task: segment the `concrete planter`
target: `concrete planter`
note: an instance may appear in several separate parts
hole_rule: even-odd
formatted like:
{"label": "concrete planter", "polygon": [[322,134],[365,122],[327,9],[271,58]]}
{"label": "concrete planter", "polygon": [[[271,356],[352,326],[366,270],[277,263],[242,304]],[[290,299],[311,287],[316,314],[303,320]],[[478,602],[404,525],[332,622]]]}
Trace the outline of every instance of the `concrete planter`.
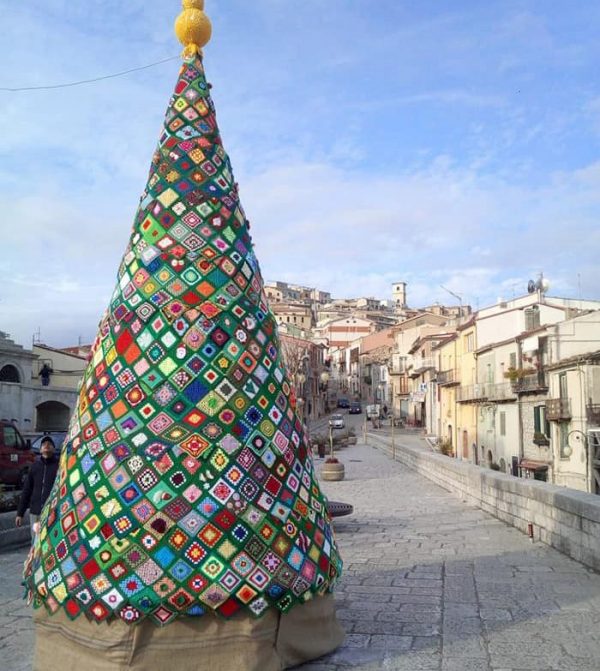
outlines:
{"label": "concrete planter", "polygon": [[324,463],[321,470],[321,478],[326,481],[339,481],[344,479],[345,473],[345,469],[344,464],[337,462],[339,463]]}

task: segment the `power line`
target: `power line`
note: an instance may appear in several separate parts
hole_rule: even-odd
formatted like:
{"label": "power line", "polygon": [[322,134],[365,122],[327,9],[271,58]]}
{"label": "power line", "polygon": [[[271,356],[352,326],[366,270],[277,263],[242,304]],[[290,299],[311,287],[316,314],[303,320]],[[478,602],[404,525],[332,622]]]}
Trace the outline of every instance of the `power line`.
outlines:
{"label": "power line", "polygon": [[25,87],[0,87],[0,91],[7,92],[19,92],[57,89],[71,87],[92,83],[122,76],[149,68],[180,58],[180,56],[174,56],[142,66],[99,77],[60,84]]}

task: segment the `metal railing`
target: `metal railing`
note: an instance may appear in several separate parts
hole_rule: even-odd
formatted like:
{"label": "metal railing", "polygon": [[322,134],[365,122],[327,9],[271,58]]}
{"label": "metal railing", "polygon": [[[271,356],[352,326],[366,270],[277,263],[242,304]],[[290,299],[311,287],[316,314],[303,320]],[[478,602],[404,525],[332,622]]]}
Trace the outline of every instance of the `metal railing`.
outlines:
{"label": "metal railing", "polygon": [[516,398],[516,394],[510,383],[507,382],[503,383],[493,383],[487,384],[487,398],[491,401],[495,401],[512,400]]}
{"label": "metal railing", "polygon": [[455,369],[451,369],[442,371],[437,374],[437,385],[444,385],[459,384],[460,378],[459,371]]}
{"label": "metal railing", "polygon": [[410,368],[410,375],[413,376],[418,375],[426,371],[431,369],[435,369],[436,365],[435,363],[435,359],[431,357],[419,357],[413,359]]}
{"label": "metal railing", "polygon": [[482,401],[487,399],[487,385],[482,383],[478,384],[459,386],[456,391],[456,398],[458,402],[473,402]]}
{"label": "metal railing", "polygon": [[526,375],[511,381],[511,386],[515,392],[530,392],[547,390],[548,386],[545,375],[542,371],[527,375]]}
{"label": "metal railing", "polygon": [[551,421],[555,421],[568,420],[572,417],[570,405],[570,400],[565,398],[546,399],[546,418]]}

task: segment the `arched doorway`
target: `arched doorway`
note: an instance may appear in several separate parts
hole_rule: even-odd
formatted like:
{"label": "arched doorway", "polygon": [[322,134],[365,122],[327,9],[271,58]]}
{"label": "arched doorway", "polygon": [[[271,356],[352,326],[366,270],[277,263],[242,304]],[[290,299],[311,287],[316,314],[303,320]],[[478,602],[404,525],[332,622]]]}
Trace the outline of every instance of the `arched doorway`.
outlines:
{"label": "arched doorway", "polygon": [[55,401],[47,401],[40,404],[36,407],[36,431],[67,431],[70,415],[70,410],[68,406],[62,403]]}
{"label": "arched doorway", "polygon": [[463,459],[467,459],[469,458],[468,437],[468,433],[465,429],[462,432],[462,451]]}
{"label": "arched doorway", "polygon": [[9,364],[5,364],[0,370],[0,382],[21,383],[21,377],[18,370],[15,365]]}
{"label": "arched doorway", "polygon": [[506,473],[507,471],[506,463],[504,458],[501,458],[499,462],[500,470],[501,472]]}
{"label": "arched doorway", "polygon": [[487,453],[487,466],[490,467],[493,462],[493,455],[491,450],[488,450]]}

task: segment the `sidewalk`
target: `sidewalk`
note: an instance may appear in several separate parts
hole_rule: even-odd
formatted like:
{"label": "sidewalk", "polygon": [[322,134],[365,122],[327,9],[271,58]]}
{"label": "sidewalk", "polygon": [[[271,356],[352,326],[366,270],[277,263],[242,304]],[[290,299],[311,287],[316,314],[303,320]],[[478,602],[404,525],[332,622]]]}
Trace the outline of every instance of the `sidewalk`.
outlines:
{"label": "sidewalk", "polygon": [[[369,446],[359,445],[341,449],[337,454],[347,467],[345,481],[322,483],[329,498],[353,503],[354,515],[335,519],[335,527],[345,564],[345,572],[336,595],[339,617],[348,635],[343,646],[327,658],[298,667],[296,671],[339,671],[346,669],[401,671],[598,671],[600,667],[600,576],[544,545],[532,544],[525,535],[468,505]],[[33,637],[29,608],[21,600],[20,574],[25,549],[0,555],[0,667],[9,671],[29,671]],[[424,443],[417,435],[402,435],[401,442],[414,445]]]}

